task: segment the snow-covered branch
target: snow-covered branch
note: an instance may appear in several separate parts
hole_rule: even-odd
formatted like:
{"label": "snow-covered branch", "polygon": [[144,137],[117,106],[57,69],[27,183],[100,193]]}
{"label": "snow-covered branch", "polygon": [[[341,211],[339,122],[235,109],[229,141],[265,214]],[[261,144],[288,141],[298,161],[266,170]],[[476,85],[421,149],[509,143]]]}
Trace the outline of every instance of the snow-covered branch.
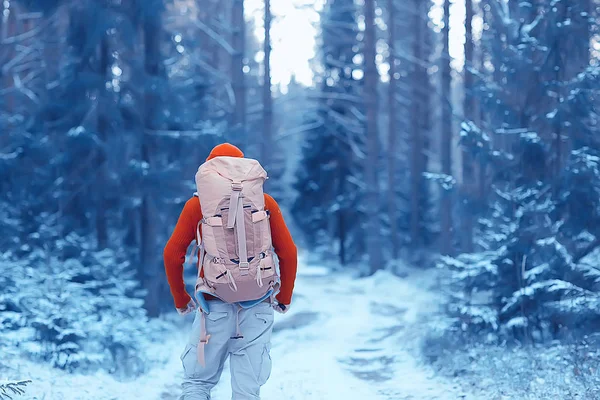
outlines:
{"label": "snow-covered branch", "polygon": [[25,394],[25,389],[27,385],[31,383],[31,380],[21,380],[23,381],[7,382],[0,382],[0,400],[12,400],[15,395],[21,396],[21,395]]}

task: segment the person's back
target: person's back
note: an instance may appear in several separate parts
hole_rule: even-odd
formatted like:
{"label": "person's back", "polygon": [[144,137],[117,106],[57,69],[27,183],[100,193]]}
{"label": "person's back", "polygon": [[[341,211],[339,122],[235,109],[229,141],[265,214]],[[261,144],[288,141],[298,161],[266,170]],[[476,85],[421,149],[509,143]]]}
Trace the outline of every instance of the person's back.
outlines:
{"label": "person's back", "polygon": [[[283,313],[287,311],[291,302],[297,266],[297,251],[276,201],[267,194],[253,202],[261,204],[247,216],[249,223],[261,221],[262,215],[267,218],[271,237],[259,239],[244,227],[244,202],[239,200],[240,216],[236,225],[236,215],[228,216],[234,211],[238,195],[234,191],[218,214],[207,211],[207,215],[203,215],[201,202],[210,207],[220,195],[210,179],[202,179],[201,171],[216,158],[243,158],[243,153],[235,146],[224,144],[214,148],[196,178],[199,193],[187,201],[164,251],[165,269],[177,311],[183,315],[193,312],[198,308],[191,335],[181,357],[184,369],[183,400],[208,400],[212,389],[219,380],[225,360],[230,356],[233,400],[259,399],[260,387],[269,379],[271,368],[270,341],[273,324],[273,309]],[[199,278],[196,288],[198,305],[187,292],[183,278],[183,266],[188,245],[195,239],[202,244],[199,254]],[[280,280],[268,263],[271,243],[279,262]],[[202,236],[210,239],[206,249]],[[218,267],[222,273],[209,271]],[[245,279],[251,270],[252,280]],[[233,168],[240,168],[232,159]],[[219,279],[228,284],[219,286]],[[250,160],[238,163],[248,165]],[[234,225],[237,235],[232,234]],[[248,238],[243,231],[250,233]]]}

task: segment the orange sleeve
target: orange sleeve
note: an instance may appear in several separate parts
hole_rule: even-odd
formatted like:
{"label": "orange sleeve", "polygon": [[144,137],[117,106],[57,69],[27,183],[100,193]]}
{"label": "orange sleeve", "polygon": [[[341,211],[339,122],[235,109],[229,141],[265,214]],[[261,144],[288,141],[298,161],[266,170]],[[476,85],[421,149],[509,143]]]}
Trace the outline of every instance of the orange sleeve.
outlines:
{"label": "orange sleeve", "polygon": [[202,213],[199,200],[196,196],[187,201],[183,209],[173,232],[164,249],[163,257],[167,278],[174,301],[177,308],[182,308],[186,306],[191,299],[185,288],[185,284],[183,276],[183,267],[185,260],[186,252],[190,244],[195,239],[197,223],[202,219]]}
{"label": "orange sleeve", "polygon": [[265,194],[265,207],[270,213],[270,224],[273,246],[280,263],[281,285],[280,291],[276,297],[278,302],[289,306],[291,302],[297,271],[297,249],[295,244],[287,227],[278,204],[271,196]]}

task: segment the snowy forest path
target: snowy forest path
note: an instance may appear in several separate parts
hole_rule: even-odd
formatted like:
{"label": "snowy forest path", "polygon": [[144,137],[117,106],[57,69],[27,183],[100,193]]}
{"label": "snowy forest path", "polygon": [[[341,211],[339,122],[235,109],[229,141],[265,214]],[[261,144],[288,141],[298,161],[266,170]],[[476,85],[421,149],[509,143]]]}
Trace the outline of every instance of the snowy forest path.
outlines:
{"label": "snowy forest path", "polygon": [[[382,271],[369,278],[357,279],[346,273],[327,273],[325,269],[300,265],[293,303],[289,313],[282,316],[276,315],[272,345],[273,370],[270,379],[261,392],[262,399],[311,400],[400,400],[473,399],[451,382],[437,376],[433,370],[419,361],[419,355],[422,337],[426,332],[421,324],[427,316],[439,309],[439,296],[429,290],[434,272],[416,272],[403,279]],[[231,397],[229,368],[227,364],[221,380],[213,392],[213,400],[225,400]],[[160,400],[178,399],[181,370],[175,373],[177,381],[167,387]]]}

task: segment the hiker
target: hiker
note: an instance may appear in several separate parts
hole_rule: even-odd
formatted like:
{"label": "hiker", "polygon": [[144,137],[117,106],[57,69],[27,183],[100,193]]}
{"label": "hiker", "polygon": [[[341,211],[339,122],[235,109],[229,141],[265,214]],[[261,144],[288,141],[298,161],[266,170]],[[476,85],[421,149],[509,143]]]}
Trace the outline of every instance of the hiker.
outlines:
{"label": "hiker", "polygon": [[[181,356],[184,372],[183,392],[181,400],[209,400],[211,390],[219,381],[226,358],[230,359],[233,400],[259,400],[260,387],[265,384],[271,372],[270,342],[273,325],[274,311],[285,314],[290,308],[297,267],[297,250],[276,201],[261,189],[267,174],[256,160],[246,159],[240,149],[227,143],[215,147],[196,175],[197,193],[187,201],[164,251],[164,260],[167,277],[177,312],[183,316],[195,311],[195,318],[190,338]],[[183,276],[183,266],[188,246],[195,239],[198,251],[198,278],[195,289],[195,302],[186,291]],[[279,261],[279,274],[275,265],[273,250]]]}

